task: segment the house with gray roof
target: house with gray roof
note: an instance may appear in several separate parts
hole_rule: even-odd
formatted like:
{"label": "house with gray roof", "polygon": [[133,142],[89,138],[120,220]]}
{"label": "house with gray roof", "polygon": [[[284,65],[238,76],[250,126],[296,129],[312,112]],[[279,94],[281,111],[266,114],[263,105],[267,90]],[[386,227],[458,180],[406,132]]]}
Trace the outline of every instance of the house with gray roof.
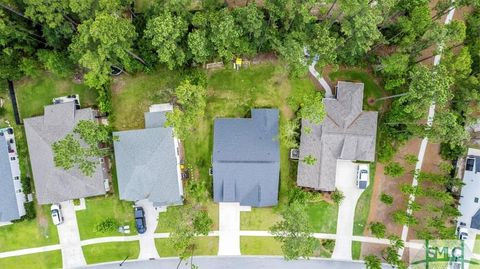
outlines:
{"label": "house with gray roof", "polygon": [[214,202],[237,202],[244,206],[264,207],[277,205],[278,201],[280,158],[278,135],[279,129],[279,111],[275,109],[251,109],[251,118],[219,118],[214,120],[213,170]]}
{"label": "house with gray roof", "polygon": [[19,163],[13,128],[0,129],[0,204],[0,223],[19,219],[26,214],[24,204],[26,201],[26,197],[23,192],[20,175]]}
{"label": "house with gray roof", "polygon": [[464,169],[463,180],[464,185],[462,186],[458,209],[462,215],[458,219],[458,224],[468,228],[477,230],[477,234],[480,230],[480,149],[469,148],[468,151]]}
{"label": "house with gray roof", "polygon": [[152,105],[149,112],[145,113],[145,129],[114,132],[115,139],[114,144],[117,174],[120,200],[137,201],[146,199],[153,203],[154,207],[173,205],[179,205],[183,204],[183,189],[181,179],[180,167],[179,144],[178,140],[174,136],[172,127],[165,127],[166,113],[174,108],[169,104]]}
{"label": "house with gray roof", "polygon": [[74,168],[67,170],[55,166],[52,145],[63,138],[68,134],[72,133],[78,122],[82,120],[95,120],[96,112],[90,108],[80,109],[76,109],[75,102],[68,102],[59,104],[49,105],[44,107],[44,115],[30,118],[24,119],[24,123],[30,158],[37,199],[39,204],[45,204],[58,203],[64,201],[106,194],[105,180],[108,178],[103,165],[98,165],[91,176],[85,176],[78,168]]}
{"label": "house with gray roof", "polygon": [[309,156],[316,159],[315,164],[308,164],[302,161],[298,162],[297,185],[323,191],[334,191],[335,187],[337,160],[362,161],[374,161],[375,153],[377,122],[378,115],[376,111],[362,111],[364,87],[363,83],[356,83],[339,81],[337,87],[336,97],[323,99],[326,112],[326,116],[320,124],[313,124],[307,120],[302,120],[302,126],[300,144],[300,161]]}

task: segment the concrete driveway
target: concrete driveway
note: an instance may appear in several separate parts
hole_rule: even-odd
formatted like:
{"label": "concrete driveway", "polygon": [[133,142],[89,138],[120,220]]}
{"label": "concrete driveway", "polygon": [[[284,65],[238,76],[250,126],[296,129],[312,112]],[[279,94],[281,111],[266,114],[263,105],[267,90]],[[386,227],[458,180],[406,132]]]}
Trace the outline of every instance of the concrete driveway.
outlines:
{"label": "concrete driveway", "polygon": [[72,201],[66,201],[61,203],[60,202],[62,212],[64,219],[64,223],[57,226],[57,227],[63,260],[63,268],[74,268],[87,265],[83,253],[80,241],[80,238],[75,209]]}
{"label": "concrete driveway", "polygon": [[241,207],[239,203],[219,203],[219,250],[218,255],[241,255],[240,250],[240,213]]}
{"label": "concrete driveway", "polygon": [[[136,206],[140,206],[144,209],[145,213],[145,217],[147,230],[144,234],[139,235],[140,251],[138,259],[144,260],[151,259],[156,259],[160,258],[155,245],[154,235],[158,222],[159,213],[150,201],[146,200],[140,200],[135,203]],[[131,229],[135,229],[135,227],[131,227]]]}
{"label": "concrete driveway", "polygon": [[337,222],[336,239],[335,247],[332,256],[333,259],[344,260],[352,260],[352,241],[355,210],[358,199],[363,191],[356,186],[356,174],[358,165],[350,161],[342,161],[337,161],[336,180],[336,188],[343,192],[345,197],[339,207]]}

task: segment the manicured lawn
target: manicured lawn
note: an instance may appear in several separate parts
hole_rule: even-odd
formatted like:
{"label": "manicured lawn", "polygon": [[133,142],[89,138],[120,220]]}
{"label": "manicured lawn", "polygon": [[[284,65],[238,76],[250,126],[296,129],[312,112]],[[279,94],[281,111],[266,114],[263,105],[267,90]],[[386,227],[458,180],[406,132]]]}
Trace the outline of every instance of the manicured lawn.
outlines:
{"label": "manicured lawn", "polygon": [[356,241],[352,241],[352,259],[354,260],[358,260],[360,259],[361,249],[361,242]]}
{"label": "manicured lawn", "polygon": [[240,212],[240,218],[241,222],[240,227],[241,230],[267,230],[274,225],[274,224],[282,219],[278,207],[273,208],[252,208],[251,212]]}
{"label": "manicured lawn", "polygon": [[312,227],[314,232],[329,233],[336,233],[337,218],[338,212],[338,206],[324,201],[316,203],[307,205],[307,211],[310,218],[310,223]]}
{"label": "manicured lawn", "polygon": [[[206,256],[217,255],[218,251],[218,237],[203,236],[195,238],[195,243],[194,256]],[[169,241],[169,239],[155,239],[155,244],[160,257],[177,257],[178,253],[174,250]]]}
{"label": "manicured lawn", "polygon": [[340,70],[329,74],[329,78],[336,84],[336,81],[340,80],[358,82],[364,82],[364,109],[367,110],[378,110],[382,107],[383,101],[377,102],[371,105],[368,104],[368,98],[374,98],[374,99],[382,97],[386,95],[384,91],[375,81],[373,77],[364,71],[359,69],[353,69],[349,70]]}
{"label": "manicured lawn", "polygon": [[368,187],[363,192],[358,200],[355,211],[353,235],[364,235],[365,228],[368,224],[367,223],[368,216],[370,209],[370,204],[373,190],[374,182],[376,167],[376,163],[370,163],[370,182]]}
{"label": "manicured lawn", "polygon": [[82,240],[99,237],[114,236],[123,235],[117,231],[102,233],[96,231],[96,225],[108,218],[112,218],[118,221],[120,225],[130,225],[131,235],[137,234],[136,233],[134,222],[133,207],[132,203],[119,200],[116,195],[110,195],[107,197],[86,198],[86,210],[76,211],[80,234]]}
{"label": "manicured lawn", "polygon": [[20,256],[6,258],[0,259],[0,268],[9,269],[43,269],[62,268],[62,259],[61,250],[56,251],[52,251],[39,253]]}
{"label": "manicured lawn", "polygon": [[59,243],[57,230],[55,224],[54,226],[51,220],[49,210],[49,206],[38,207],[44,212],[38,212],[43,216],[35,218],[34,220],[24,221],[10,225],[0,227],[0,252],[8,251],[26,248],[30,248],[57,244]]}
{"label": "manicured lawn", "polygon": [[480,254],[480,235],[477,235],[475,241],[473,252],[474,253]]}
{"label": "manicured lawn", "polygon": [[73,94],[79,94],[82,107],[88,107],[96,104],[97,92],[82,84],[76,84],[71,80],[57,77],[49,73],[45,72],[37,78],[33,79],[26,78],[18,82],[14,83],[16,91],[16,95],[20,112],[22,118],[26,118],[43,114],[43,107],[52,103],[52,98]]}
{"label": "manicured lawn", "polygon": [[171,101],[174,89],[180,83],[182,75],[179,72],[169,71],[165,69],[159,69],[147,74],[143,73],[132,75],[123,75],[115,79],[112,88],[113,120],[112,124],[116,130],[124,130],[144,128],[144,113],[148,111],[151,104],[163,103]]}
{"label": "manicured lawn", "polygon": [[[275,255],[279,256],[283,255],[282,249],[282,245],[273,237],[265,237],[245,236],[240,237],[240,247],[242,255]],[[328,249],[322,244],[322,240],[319,240],[319,245],[317,249],[313,253],[312,257],[331,257],[332,249]]]}
{"label": "manicured lawn", "polygon": [[[168,223],[172,223],[171,222],[174,217],[176,211],[180,209],[180,207],[178,206],[172,206],[168,207],[166,212],[163,212],[159,214],[159,222],[155,232],[160,233],[171,232],[172,230],[168,228]],[[210,217],[213,221],[212,231],[218,230],[219,221],[218,214],[218,204],[210,201],[204,204],[204,208],[207,210]]]}
{"label": "manicured lawn", "polygon": [[99,263],[113,261],[121,261],[128,257],[128,259],[137,259],[140,251],[140,246],[138,241],[132,241],[130,242],[121,242],[105,243],[83,246],[82,248],[87,264]]}

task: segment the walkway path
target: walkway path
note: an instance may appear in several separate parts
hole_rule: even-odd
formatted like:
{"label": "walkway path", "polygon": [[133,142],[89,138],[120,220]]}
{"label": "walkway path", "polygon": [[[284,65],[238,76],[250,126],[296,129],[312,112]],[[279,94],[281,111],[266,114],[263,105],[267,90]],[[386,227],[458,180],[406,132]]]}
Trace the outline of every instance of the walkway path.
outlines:
{"label": "walkway path", "polygon": [[336,239],[335,247],[331,258],[342,260],[352,260],[352,249],[353,231],[355,211],[356,205],[359,198],[363,191],[355,185],[356,172],[358,165],[353,163],[350,161],[338,161],[337,164],[336,181],[335,185],[338,190],[342,191],[345,197],[339,207],[337,220]]}
{"label": "walkway path", "polygon": [[59,238],[63,260],[63,268],[73,268],[87,265],[83,253],[82,248],[77,221],[76,214],[74,206],[73,201],[67,201],[60,203],[62,212],[64,217],[64,223],[57,226]]}
{"label": "walkway path", "polygon": [[[428,142],[428,138],[426,137],[422,140],[415,168],[418,171],[420,171],[422,166],[425,153]],[[435,102],[432,101],[430,108],[429,106],[429,111],[427,121],[427,126],[432,126],[435,114]],[[406,241],[407,239],[409,228],[408,226],[404,225],[402,231],[401,240]],[[454,13],[456,9],[451,9],[446,18],[444,24],[450,23],[453,18]],[[418,185],[418,173],[414,173],[413,181],[412,182],[412,186],[415,187]],[[441,58],[441,54],[439,54],[434,57],[434,66],[439,65]],[[409,205],[415,201],[415,196],[410,194],[409,199]],[[403,257],[404,249],[399,249],[399,255]],[[409,208],[406,213],[411,214],[412,212]]]}
{"label": "walkway path", "polygon": [[241,255],[240,250],[240,203],[226,203],[222,202],[224,203],[219,203],[219,250],[218,255]]}
{"label": "walkway path", "polygon": [[[311,65],[309,67],[309,72],[320,84],[324,89],[325,91],[325,97],[330,98],[334,97],[332,90],[330,86],[327,82],[315,68],[316,63],[317,65],[318,60],[318,56],[314,56],[314,58]],[[308,56],[308,53],[305,48],[304,50],[304,54]]]}

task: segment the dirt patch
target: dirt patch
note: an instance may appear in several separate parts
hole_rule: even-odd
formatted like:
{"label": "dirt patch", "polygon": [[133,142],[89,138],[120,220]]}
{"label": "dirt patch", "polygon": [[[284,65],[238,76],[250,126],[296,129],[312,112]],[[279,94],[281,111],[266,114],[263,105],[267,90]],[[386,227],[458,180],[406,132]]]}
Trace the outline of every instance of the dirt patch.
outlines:
{"label": "dirt patch", "polygon": [[[393,222],[391,217],[392,213],[398,210],[406,210],[407,201],[407,197],[401,192],[400,188],[403,183],[409,185],[412,183],[414,166],[406,163],[404,159],[406,155],[411,154],[417,156],[420,147],[421,139],[416,138],[409,141],[404,146],[400,147],[393,161],[397,162],[406,168],[406,173],[401,177],[397,178],[393,178],[384,174],[384,164],[378,163],[376,169],[375,179],[370,208],[370,212],[367,220],[367,224],[374,222],[380,222],[385,224],[387,232],[387,234],[393,234],[401,236],[402,226]],[[386,205],[379,200],[382,193],[385,193],[392,196],[394,200],[392,205]],[[366,231],[366,235],[371,235],[369,231]]]}
{"label": "dirt patch", "polygon": [[112,93],[121,93],[125,85],[125,83],[124,79],[120,77],[116,77],[113,82],[111,86],[111,89]]}
{"label": "dirt patch", "polygon": [[382,252],[388,245],[381,244],[367,243],[362,243],[361,248],[360,260],[362,258],[368,255],[374,255],[382,259],[382,255],[381,257]]}
{"label": "dirt patch", "polygon": [[271,63],[275,63],[278,61],[278,57],[272,52],[268,52],[270,53],[262,53],[257,55],[253,58],[251,60],[252,64],[256,64]]}

